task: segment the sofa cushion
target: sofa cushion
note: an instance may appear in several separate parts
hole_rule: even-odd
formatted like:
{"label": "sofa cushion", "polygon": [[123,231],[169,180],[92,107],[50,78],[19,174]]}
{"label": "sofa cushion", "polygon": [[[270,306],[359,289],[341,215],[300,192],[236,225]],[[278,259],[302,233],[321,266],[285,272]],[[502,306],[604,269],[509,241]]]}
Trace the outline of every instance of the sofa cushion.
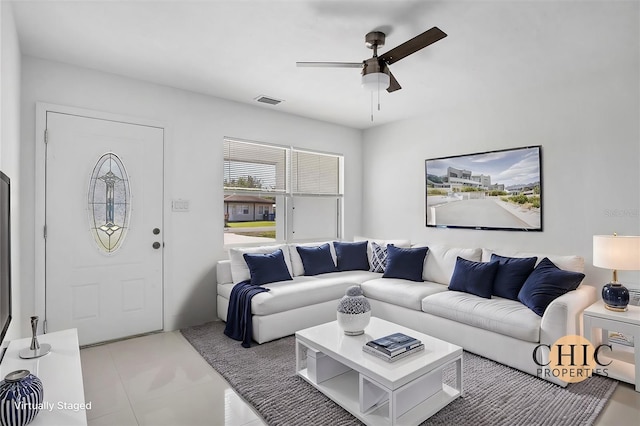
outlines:
{"label": "sofa cushion", "polygon": [[518,294],[525,281],[533,270],[537,259],[536,257],[522,258],[516,258],[500,256],[495,253],[491,255],[491,262],[497,262],[499,266],[493,284],[493,294],[497,296],[513,300],[517,300]]}
{"label": "sofa cushion", "polygon": [[456,264],[448,289],[451,290],[464,292],[476,295],[485,298],[491,298],[494,280],[499,264],[496,262],[476,262],[457,257]]}
{"label": "sofa cushion", "polygon": [[[381,277],[381,273],[375,273],[367,271],[347,271],[343,272],[338,272],[330,273],[314,276],[299,276],[293,277],[293,282],[298,283],[310,281],[314,281],[326,278],[336,279],[336,278],[344,280],[352,285],[359,284],[369,280],[378,279]],[[229,300],[230,296],[231,290],[235,284],[227,282],[228,283],[217,283],[217,294]],[[265,287],[269,287],[267,284]]]}
{"label": "sofa cushion", "polygon": [[420,311],[422,307],[422,300],[427,296],[437,293],[447,291],[447,287],[441,284],[428,282],[417,282],[394,278],[379,278],[363,282],[361,285],[365,296],[371,299],[389,303],[415,310]]}
{"label": "sofa cushion", "polygon": [[575,255],[553,255],[531,252],[524,252],[505,250],[494,251],[494,250],[482,248],[482,261],[490,262],[491,254],[496,253],[502,256],[514,257],[514,258],[537,257],[537,261],[536,265],[538,264],[546,257],[558,267],[563,270],[583,273],[585,263],[583,257]]}
{"label": "sofa cushion", "polygon": [[427,247],[415,248],[396,248],[393,244],[387,245],[387,265],[382,278],[400,278],[415,281],[422,281],[422,273],[425,257],[429,249]]}
{"label": "sofa cushion", "polygon": [[578,287],[584,278],[585,274],[560,269],[555,264],[545,257],[528,277],[518,295],[518,299],[538,315],[542,316],[548,305],[558,297]]}
{"label": "sofa cushion", "polygon": [[332,272],[336,272],[338,270],[335,265],[330,251],[330,244],[326,243],[316,247],[311,247],[297,246],[296,249],[302,261],[304,268],[304,275],[309,276]]}
{"label": "sofa cushion", "polygon": [[316,276],[318,279],[331,278],[339,278],[347,281],[353,284],[360,284],[368,280],[381,278],[381,274],[368,271],[353,270],[355,271],[345,271],[330,273],[323,274]]}
{"label": "sofa cushion", "polygon": [[289,244],[291,261],[293,276],[302,276],[305,274],[304,267],[302,260],[296,248],[297,246],[306,247],[317,247],[324,244],[329,244],[332,257],[335,265],[336,261],[336,257],[334,248],[332,242],[321,242],[299,243],[295,243]]}
{"label": "sofa cushion", "polygon": [[286,245],[274,245],[272,246],[251,247],[241,248],[233,248],[229,250],[229,256],[231,263],[231,273],[234,284],[251,279],[249,268],[243,256],[244,253],[260,253],[264,254],[268,253],[272,253],[279,249],[283,251],[284,259],[290,274],[292,274],[292,270],[289,252],[289,247]]}
{"label": "sofa cushion", "polygon": [[370,266],[367,253],[368,241],[358,242],[343,242],[335,241],[333,243],[337,259],[337,267],[339,271],[364,270],[368,271]]}
{"label": "sofa cushion", "polygon": [[263,285],[271,290],[260,294],[253,297],[251,304],[253,315],[268,315],[329,301],[335,300],[337,310],[337,301],[344,296],[347,288],[357,284],[346,279],[342,276],[336,276],[332,277],[322,276],[322,279],[315,276],[306,281],[294,280],[274,283]]}
{"label": "sofa cushion", "polygon": [[372,253],[370,260],[370,271],[373,272],[384,273],[386,268],[387,258],[388,255],[386,246],[381,246],[374,242],[371,242],[370,245]]}
{"label": "sofa cushion", "polygon": [[247,264],[250,271],[251,280],[251,284],[259,286],[265,284],[279,281],[292,280],[292,279],[284,259],[282,249],[279,249],[274,252],[266,254],[258,253],[244,253],[243,256]]}
{"label": "sofa cushion", "polygon": [[233,279],[231,273],[231,260],[222,260],[217,262],[216,269],[216,283],[233,283]]}
{"label": "sofa cushion", "polygon": [[[217,295],[224,297],[226,299],[230,298],[231,291],[236,284],[230,283],[222,283],[224,284],[217,283]],[[312,281],[316,279],[315,277],[309,277],[302,276],[298,277],[294,277],[291,281],[288,280],[284,282],[299,283],[308,281]],[[268,287],[270,283],[265,285],[265,287]]]}
{"label": "sofa cushion", "polygon": [[[424,281],[430,281],[448,285],[452,277],[456,262],[458,256],[470,261],[481,262],[482,249],[478,248],[458,248],[433,245],[429,245],[429,253],[425,261],[423,276]],[[418,244],[411,247],[416,247],[427,246],[423,244]]]}
{"label": "sofa cushion", "polygon": [[454,291],[447,291],[428,296],[422,300],[422,311],[444,318],[508,336],[518,339],[536,343],[539,342],[541,318],[520,302],[501,298],[486,299],[471,294]]}

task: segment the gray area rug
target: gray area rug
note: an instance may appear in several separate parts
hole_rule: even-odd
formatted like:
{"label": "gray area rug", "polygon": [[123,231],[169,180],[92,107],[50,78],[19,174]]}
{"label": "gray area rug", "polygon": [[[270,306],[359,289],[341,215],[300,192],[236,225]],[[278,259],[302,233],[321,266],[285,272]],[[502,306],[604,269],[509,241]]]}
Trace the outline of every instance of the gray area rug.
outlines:
{"label": "gray area rug", "polygon": [[[487,359],[465,352],[463,366],[464,387],[465,397],[457,399],[422,424],[425,425],[588,425],[593,423],[617,385],[617,381],[599,376],[563,388]],[[362,423],[295,374],[295,340],[293,336],[245,349],[237,342],[224,336],[224,322],[213,322],[180,330],[184,336],[214,369],[220,373],[240,395],[257,410],[269,425],[291,426],[296,425],[358,425]],[[445,373],[445,381],[453,380],[453,372]]]}

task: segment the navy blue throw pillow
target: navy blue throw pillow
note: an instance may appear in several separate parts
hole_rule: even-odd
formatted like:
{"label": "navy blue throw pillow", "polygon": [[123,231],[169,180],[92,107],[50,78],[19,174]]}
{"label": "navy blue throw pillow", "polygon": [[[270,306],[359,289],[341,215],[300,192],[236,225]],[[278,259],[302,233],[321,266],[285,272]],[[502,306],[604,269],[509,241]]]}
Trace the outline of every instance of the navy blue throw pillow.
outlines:
{"label": "navy blue throw pillow", "polygon": [[268,254],[250,253],[242,254],[250,271],[251,285],[261,285],[280,281],[293,280],[287,267],[282,250],[278,249],[277,251]]}
{"label": "navy blue throw pillow", "polygon": [[465,259],[458,256],[455,267],[448,289],[450,290],[464,292],[476,295],[481,297],[490,299],[491,297],[494,279],[498,270],[498,262],[476,262]]}
{"label": "navy blue throw pillow", "polygon": [[368,271],[370,267],[367,253],[368,241],[363,241],[361,242],[334,242],[333,244],[336,252],[337,262],[337,267],[339,271],[360,270],[364,270]]}
{"label": "navy blue throw pillow", "polygon": [[582,273],[567,271],[559,269],[555,264],[545,257],[528,277],[518,295],[518,300],[528,307],[538,315],[542,316],[548,305],[558,297],[577,288],[585,277]]}
{"label": "navy blue throw pillow", "polygon": [[331,255],[329,243],[326,243],[316,247],[295,246],[301,258],[304,269],[304,275],[309,276],[338,271]]}
{"label": "navy blue throw pillow", "polygon": [[382,278],[397,278],[421,282],[423,281],[422,277],[424,261],[428,251],[428,247],[412,248],[398,248],[391,244],[387,244],[387,264]]}
{"label": "navy blue throw pillow", "polygon": [[499,264],[493,285],[493,295],[513,300],[518,300],[518,294],[524,283],[534,269],[538,257],[520,258],[514,258],[491,254],[491,262],[496,262]]}

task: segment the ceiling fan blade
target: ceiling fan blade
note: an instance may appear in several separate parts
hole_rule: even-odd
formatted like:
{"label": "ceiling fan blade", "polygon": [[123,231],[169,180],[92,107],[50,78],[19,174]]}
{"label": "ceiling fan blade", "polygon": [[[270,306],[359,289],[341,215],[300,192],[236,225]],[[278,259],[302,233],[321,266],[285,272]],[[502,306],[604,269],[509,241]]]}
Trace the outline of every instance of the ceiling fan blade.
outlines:
{"label": "ceiling fan blade", "polygon": [[350,63],[346,62],[296,62],[296,67],[324,67],[347,68],[363,68],[363,63],[359,62],[355,63],[355,62]]}
{"label": "ceiling fan blade", "polygon": [[389,70],[390,83],[389,87],[385,90],[387,90],[387,92],[391,93],[402,88],[391,72]]}
{"label": "ceiling fan blade", "polygon": [[388,64],[392,64],[407,56],[408,56],[429,45],[447,36],[448,35],[437,27],[434,27],[417,36],[394,48],[380,56],[379,58]]}

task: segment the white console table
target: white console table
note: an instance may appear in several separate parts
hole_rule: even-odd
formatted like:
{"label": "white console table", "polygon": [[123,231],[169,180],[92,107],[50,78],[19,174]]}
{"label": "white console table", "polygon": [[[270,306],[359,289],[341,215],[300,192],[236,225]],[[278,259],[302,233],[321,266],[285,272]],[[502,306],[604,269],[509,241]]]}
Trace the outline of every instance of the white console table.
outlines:
{"label": "white console table", "polygon": [[44,402],[48,403],[52,410],[41,410],[30,426],[58,425],[65,426],[87,425],[86,408],[85,401],[78,338],[76,328],[37,336],[39,343],[49,343],[52,348],[50,353],[42,357],[33,359],[22,359],[18,356],[20,350],[30,346],[31,338],[25,338],[11,341],[0,365],[0,374],[2,378],[12,371],[26,369],[41,379],[44,390]]}

